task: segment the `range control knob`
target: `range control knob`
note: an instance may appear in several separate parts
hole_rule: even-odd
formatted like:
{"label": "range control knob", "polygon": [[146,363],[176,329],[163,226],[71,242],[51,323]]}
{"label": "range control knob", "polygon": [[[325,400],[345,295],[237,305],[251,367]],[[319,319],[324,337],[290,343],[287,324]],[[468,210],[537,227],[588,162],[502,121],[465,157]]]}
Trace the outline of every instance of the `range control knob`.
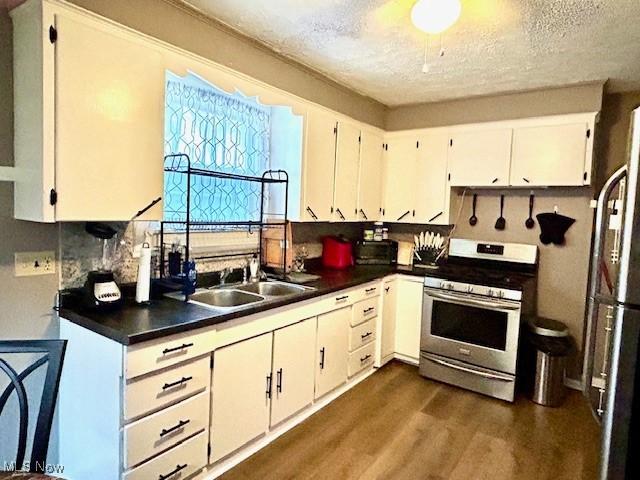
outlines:
{"label": "range control knob", "polygon": [[474,288],[472,287],[474,286],[470,285],[467,288],[467,292],[469,293],[473,293]]}
{"label": "range control knob", "polygon": [[450,290],[455,290],[455,288],[454,284],[450,283],[447,285],[447,289]]}
{"label": "range control knob", "polygon": [[447,284],[448,286],[447,282],[443,281],[440,284],[440,288],[443,289],[447,289]]}
{"label": "range control knob", "polygon": [[494,295],[494,291],[492,289],[488,289],[487,291],[487,295],[491,297],[495,296]]}
{"label": "range control knob", "polygon": [[504,291],[500,290],[498,291],[497,292],[497,297],[502,298],[504,298],[505,294]]}

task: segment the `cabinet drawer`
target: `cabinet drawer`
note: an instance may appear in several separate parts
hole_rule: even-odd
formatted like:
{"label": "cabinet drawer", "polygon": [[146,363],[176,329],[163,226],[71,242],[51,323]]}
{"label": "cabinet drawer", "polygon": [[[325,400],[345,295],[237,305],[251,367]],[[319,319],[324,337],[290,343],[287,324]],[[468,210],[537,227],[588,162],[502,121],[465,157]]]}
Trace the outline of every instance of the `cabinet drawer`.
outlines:
{"label": "cabinet drawer", "polygon": [[376,323],[375,318],[350,329],[349,348],[350,352],[355,350],[366,344],[372,342],[375,338],[375,331]]}
{"label": "cabinet drawer", "polygon": [[375,353],[375,343],[372,342],[349,354],[348,375],[350,377],[356,374],[366,368],[373,365]]}
{"label": "cabinet drawer", "polygon": [[125,467],[129,468],[138,464],[152,456],[162,452],[200,431],[206,430],[209,422],[209,390],[192,398],[144,418],[125,427],[124,433]]}
{"label": "cabinet drawer", "polygon": [[361,301],[353,305],[353,310],[351,320],[351,326],[355,326],[367,321],[377,316],[378,304],[379,299],[376,295],[376,297]]}
{"label": "cabinet drawer", "polygon": [[124,403],[124,414],[125,420],[133,419],[142,415],[165,407],[207,389],[210,384],[210,356],[206,356],[197,360],[177,366],[168,370],[135,380],[126,385]]}
{"label": "cabinet drawer", "polygon": [[208,437],[205,431],[180,444],[150,461],[124,474],[124,480],[148,480],[152,479],[171,480],[176,480],[188,477],[203,468],[207,463],[207,449]]}
{"label": "cabinet drawer", "polygon": [[190,332],[134,345],[127,348],[125,362],[127,379],[134,378],[141,375],[174,365],[207,353],[212,350],[214,330],[197,333]]}

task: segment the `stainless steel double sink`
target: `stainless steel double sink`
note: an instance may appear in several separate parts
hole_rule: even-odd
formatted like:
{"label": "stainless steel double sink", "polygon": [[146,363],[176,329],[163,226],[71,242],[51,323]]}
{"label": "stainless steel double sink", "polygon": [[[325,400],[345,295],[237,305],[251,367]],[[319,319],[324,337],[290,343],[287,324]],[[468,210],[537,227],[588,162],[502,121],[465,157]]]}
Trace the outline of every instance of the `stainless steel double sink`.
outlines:
{"label": "stainless steel double sink", "polygon": [[[197,289],[195,293],[189,296],[188,302],[219,311],[230,312],[258,304],[275,300],[279,298],[297,295],[315,288],[278,281],[267,280],[253,283],[219,286],[206,289]],[[169,293],[167,297],[184,300],[184,295],[180,293]]]}

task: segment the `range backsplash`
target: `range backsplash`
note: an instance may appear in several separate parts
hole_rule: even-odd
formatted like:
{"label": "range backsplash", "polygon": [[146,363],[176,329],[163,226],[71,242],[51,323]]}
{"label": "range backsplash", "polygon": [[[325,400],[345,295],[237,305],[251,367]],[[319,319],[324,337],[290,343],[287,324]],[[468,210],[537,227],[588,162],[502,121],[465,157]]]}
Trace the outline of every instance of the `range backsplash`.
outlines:
{"label": "range backsplash", "polygon": [[[98,269],[101,265],[102,255],[102,242],[85,231],[85,223],[61,223],[60,234],[61,262],[61,288],[77,288],[83,285],[89,271]],[[108,224],[117,231],[117,245],[111,262],[117,283],[131,283],[136,281],[138,265],[138,260],[134,255],[135,247],[145,241],[145,233],[155,224],[140,221],[136,222],[113,222]],[[363,229],[373,228],[373,223],[301,223],[293,222],[292,227],[292,238],[294,253],[305,247],[309,258],[317,258],[322,256],[322,237],[329,235],[342,235],[353,241],[362,238]],[[394,224],[385,224],[389,229],[390,239],[413,242],[413,234],[428,230],[448,237],[451,226]],[[231,257],[197,263],[198,272],[207,272],[218,271],[228,267],[241,268],[247,264],[249,257]],[[159,270],[157,248],[157,235],[146,236],[155,248],[152,258],[152,270],[154,278],[158,276]]]}

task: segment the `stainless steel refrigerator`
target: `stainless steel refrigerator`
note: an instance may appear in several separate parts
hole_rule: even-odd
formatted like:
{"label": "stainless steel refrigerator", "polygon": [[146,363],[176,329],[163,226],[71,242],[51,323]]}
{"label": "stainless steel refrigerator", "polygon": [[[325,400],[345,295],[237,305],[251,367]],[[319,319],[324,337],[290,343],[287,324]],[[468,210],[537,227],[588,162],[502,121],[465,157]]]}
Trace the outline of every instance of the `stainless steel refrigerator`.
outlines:
{"label": "stainless steel refrigerator", "polygon": [[640,320],[640,184],[640,107],[632,113],[628,150],[628,162],[608,179],[598,198],[593,254],[591,263],[583,377],[584,392],[589,401],[596,419],[602,425],[602,437],[600,478],[611,480],[640,478],[639,461],[632,456],[640,454],[640,370],[639,366]]}

